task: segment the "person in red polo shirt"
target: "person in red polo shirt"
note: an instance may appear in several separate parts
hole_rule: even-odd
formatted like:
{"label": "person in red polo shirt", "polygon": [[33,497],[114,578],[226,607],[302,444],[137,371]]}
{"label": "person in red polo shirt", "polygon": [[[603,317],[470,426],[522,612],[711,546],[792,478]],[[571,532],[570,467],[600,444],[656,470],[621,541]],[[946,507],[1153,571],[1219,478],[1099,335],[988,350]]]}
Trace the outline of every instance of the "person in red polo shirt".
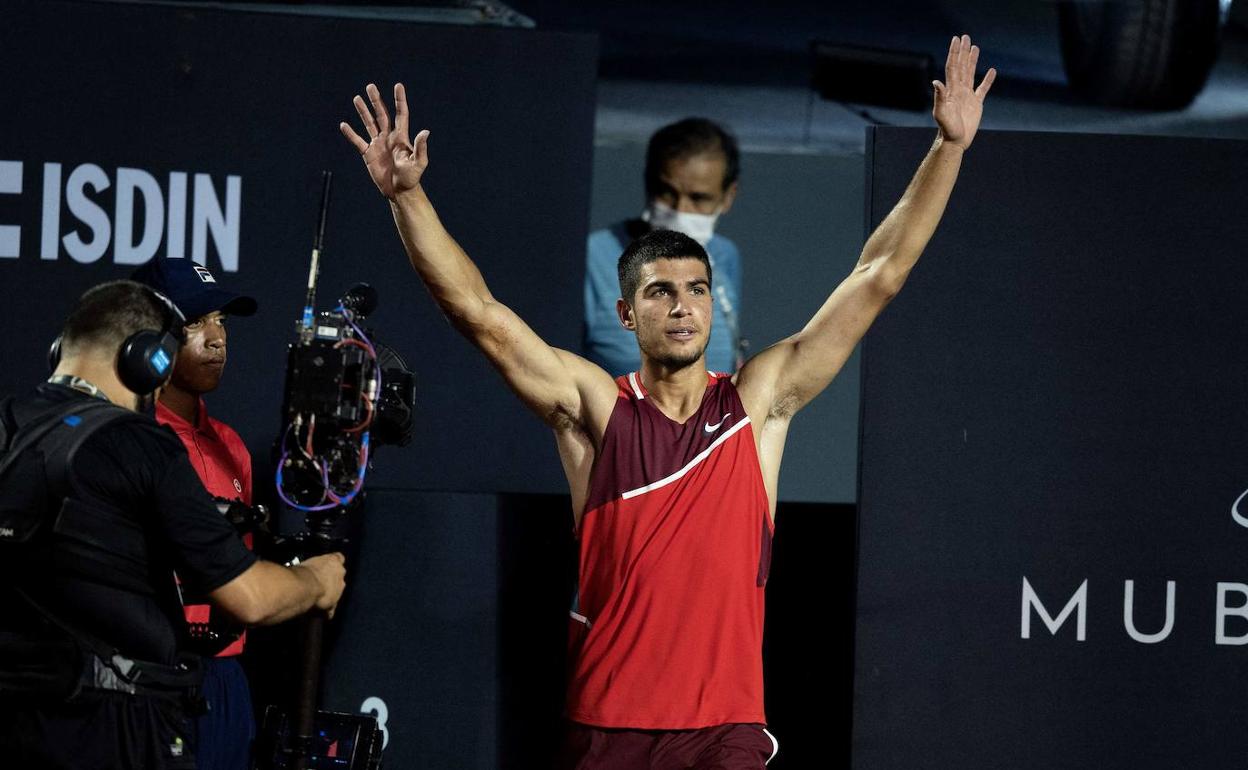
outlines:
{"label": "person in red polo shirt", "polygon": [[[222,289],[209,269],[190,260],[156,258],[136,271],[132,278],[156,289],[171,299],[186,315],[185,340],[178,354],[174,370],[156,405],[156,421],[171,428],[183,442],[192,464],[207,491],[216,498],[252,503],[251,455],[240,437],[230,426],[208,415],[203,396],[218,387],[227,361],[227,316],[252,316],[258,308],[255,299]],[[247,770],[250,766],[250,748],[255,735],[255,722],[248,683],[237,657],[244,648],[245,634],[205,663],[204,694],[210,708],[197,722],[197,762],[200,770]],[[210,607],[206,604],[188,604],[185,608],[188,623],[209,623]],[[244,543],[252,548],[251,534],[244,534]]]}

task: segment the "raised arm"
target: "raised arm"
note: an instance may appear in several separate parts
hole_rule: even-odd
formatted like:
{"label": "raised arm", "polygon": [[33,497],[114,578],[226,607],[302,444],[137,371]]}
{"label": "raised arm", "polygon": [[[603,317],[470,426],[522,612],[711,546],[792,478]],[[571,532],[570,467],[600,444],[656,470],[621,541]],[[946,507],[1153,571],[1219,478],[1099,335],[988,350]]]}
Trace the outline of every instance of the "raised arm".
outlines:
{"label": "raised arm", "polygon": [[550,425],[557,428],[579,426],[600,437],[615,396],[615,386],[610,376],[594,365],[569,352],[550,347],[510,309],[496,300],[489,290],[480,271],[442,225],[420,181],[428,164],[428,130],[419,131],[413,143],[409,138],[409,112],[403,84],[394,86],[395,112],[394,125],[375,85],[367,86],[368,103],[357,94],[353,101],[369,140],[364,139],[345,123],[339,124],[343,135],[359,150],[372,180],[390,203],[394,219],[412,265],[449,321],[485,354],[524,403]]}
{"label": "raised arm", "polygon": [[990,68],[977,88],[973,85],[979,50],[966,35],[952,40],[947,58],[945,82],[935,81],[933,114],[940,131],[899,202],[869,238],[853,271],[845,278],[801,331],[751,358],[738,375],[738,385],[747,409],[758,418],[787,418],[810,401],[831,382],[876,317],[901,288],[938,225],[959,172],[964,151],[970,146],[980,123],[983,102],[996,75]]}

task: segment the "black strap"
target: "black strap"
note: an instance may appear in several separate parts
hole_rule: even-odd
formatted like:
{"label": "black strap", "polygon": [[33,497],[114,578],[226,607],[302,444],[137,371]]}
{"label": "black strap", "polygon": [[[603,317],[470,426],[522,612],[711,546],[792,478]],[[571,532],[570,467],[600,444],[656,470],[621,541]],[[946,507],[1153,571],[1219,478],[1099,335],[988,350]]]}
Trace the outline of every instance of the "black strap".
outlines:
{"label": "black strap", "polygon": [[54,626],[78,641],[83,648],[105,659],[109,659],[118,652],[117,648],[100,640],[95,636],[81,631],[75,626],[65,621],[56,613],[49,610],[26,591],[16,586],[11,586],[11,590],[23,601]]}
{"label": "black strap", "polygon": [[[203,674],[201,658],[195,655],[181,655],[174,666],[128,658],[115,647],[65,621],[20,588],[12,587],[15,593],[54,626],[60,629],[83,652],[74,663],[78,668],[67,691],[64,684],[53,693],[39,693],[42,688],[64,676],[63,664],[56,655],[28,654],[25,664],[28,691],[35,694],[54,694],[62,701],[72,701],[85,690],[102,690],[167,698],[179,701],[193,715],[204,714],[201,693]],[[63,655],[73,653],[63,644],[55,645],[46,639],[27,639],[21,634],[0,632],[0,647],[9,655],[36,644],[46,647],[53,647]],[[7,683],[0,677],[0,682],[17,692],[23,689],[20,679],[9,675]]]}
{"label": "black strap", "polygon": [[[6,443],[12,441],[12,446],[6,449],[0,463],[0,476],[24,452],[39,441],[68,418],[94,410],[101,410],[111,406],[109,419],[90,421],[88,434],[110,421],[125,414],[125,409],[118,413],[111,411],[121,408],[96,400],[89,401],[72,401],[40,415],[29,422],[15,427],[13,435],[8,437],[6,429]],[[82,443],[80,439],[73,448]]]}
{"label": "black strap", "polygon": [[[0,403],[0,451],[6,442],[13,445],[0,454],[0,477],[23,454],[43,442],[44,466],[50,496],[63,501],[51,509],[57,513],[55,522],[47,522],[63,534],[71,534],[75,540],[94,544],[103,553],[111,553],[118,558],[95,567],[106,567],[118,587],[141,592],[148,588],[147,571],[127,568],[128,548],[120,547],[137,537],[141,549],[142,535],[123,537],[120,531],[128,522],[108,515],[110,511],[87,507],[88,519],[72,520],[82,512],[71,504],[74,482],[72,470],[75,454],[92,435],[107,425],[121,419],[144,419],[140,415],[102,400],[76,400],[41,411],[22,422],[13,412],[12,402]],[[9,586],[15,595],[46,621],[73,639],[86,654],[79,680],[69,698],[85,688],[180,698],[189,707],[197,707],[202,672],[194,655],[174,666],[126,658],[116,647],[84,631],[44,605],[16,583]],[[113,537],[107,543],[91,536],[101,526],[113,528]],[[83,520],[99,518],[90,528],[82,526]],[[67,428],[58,435],[52,433],[59,427]]]}
{"label": "black strap", "polygon": [[144,419],[141,415],[109,403],[95,401],[90,403],[87,409],[73,412],[70,417],[78,416],[81,420],[72,432],[68,446],[57,446],[55,451],[45,453],[46,461],[45,471],[55,490],[61,490],[67,495],[73,491],[73,476],[71,472],[73,460],[77,452],[93,434],[110,423],[125,419]]}
{"label": "black strap", "polygon": [[[76,477],[72,470],[75,454],[97,431],[109,424],[126,418],[141,419],[139,415],[101,400],[75,400],[71,402],[39,407],[25,405],[25,414],[9,407],[9,417],[0,414],[7,426],[6,435],[11,441],[7,451],[0,452],[0,478],[6,486],[0,493],[0,519],[6,525],[0,536],[7,544],[22,544],[49,526],[58,528],[68,506],[75,501]],[[120,539],[124,528],[109,526]],[[117,549],[105,548],[102,553],[112,553]],[[139,576],[141,582],[146,582],[146,574]]]}
{"label": "black strap", "polygon": [[13,399],[10,397],[0,400],[0,452],[6,451],[11,435],[15,432],[16,428],[12,414],[12,407]]}
{"label": "black strap", "polygon": [[[3,404],[5,414],[0,414],[0,421],[5,427],[5,439],[11,444],[0,457],[0,478],[24,454],[46,438],[59,426],[69,428],[72,424],[74,433],[60,437],[45,454],[45,472],[51,483],[52,494],[64,498],[73,486],[69,471],[72,456],[97,430],[112,422],[135,414],[105,401],[93,399],[70,401],[40,412],[27,420],[19,422],[13,411],[11,401]],[[76,639],[85,649],[107,661],[117,654],[116,648],[77,628],[49,610],[14,582],[7,586],[11,591],[50,623]],[[51,511],[60,511],[61,505],[51,506]]]}

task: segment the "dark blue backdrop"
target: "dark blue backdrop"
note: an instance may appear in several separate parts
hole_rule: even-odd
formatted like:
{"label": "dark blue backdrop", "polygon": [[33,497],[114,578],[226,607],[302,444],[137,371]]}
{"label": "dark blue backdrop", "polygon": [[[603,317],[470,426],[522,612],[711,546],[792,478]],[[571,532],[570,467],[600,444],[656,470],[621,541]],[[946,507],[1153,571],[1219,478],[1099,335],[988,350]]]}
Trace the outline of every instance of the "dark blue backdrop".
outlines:
{"label": "dark blue backdrop", "polygon": [[[854,767],[1166,768],[1238,766],[1247,752],[1245,671],[1248,530],[1232,517],[1232,505],[1248,485],[1248,414],[1242,393],[1248,370],[1241,340],[1248,325],[1248,222],[1243,218],[1248,146],[1241,142],[1056,134],[985,132],[971,150],[941,227],[901,295],[864,343]],[[883,219],[932,139],[926,130],[874,129],[868,155],[870,224]],[[1167,582],[1174,582],[1173,612],[1167,611]]]}

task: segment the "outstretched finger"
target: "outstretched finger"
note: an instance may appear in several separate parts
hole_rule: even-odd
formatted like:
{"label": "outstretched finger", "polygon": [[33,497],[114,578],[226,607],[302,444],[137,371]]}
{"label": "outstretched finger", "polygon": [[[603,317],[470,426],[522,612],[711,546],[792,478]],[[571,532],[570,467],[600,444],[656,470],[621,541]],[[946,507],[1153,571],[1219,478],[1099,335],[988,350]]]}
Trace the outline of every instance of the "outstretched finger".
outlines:
{"label": "outstretched finger", "polygon": [[408,137],[409,127],[409,113],[405,90],[402,83],[395,83],[394,88],[395,118],[395,130],[401,133],[404,138]]}
{"label": "outstretched finger", "polygon": [[969,54],[965,59],[964,76],[969,87],[973,87],[978,59],[980,54],[980,50],[978,46],[972,45],[969,50]]}
{"label": "outstretched finger", "polygon": [[970,85],[966,73],[967,65],[971,52],[971,45],[969,36],[965,35],[961,35],[958,40],[958,49],[956,75],[958,85]]}
{"label": "outstretched finger", "polygon": [[365,140],[361,137],[345,122],[340,122],[340,131],[349,142],[362,154],[366,153],[369,145]]}
{"label": "outstretched finger", "polygon": [[414,153],[418,164],[422,169],[428,164],[428,139],[431,132],[427,129],[419,132],[415,138],[415,148]]}
{"label": "outstretched finger", "polygon": [[958,51],[960,43],[959,38],[955,36],[952,39],[946,61],[945,68],[946,83],[956,76],[958,59]]}
{"label": "outstretched finger", "polygon": [[374,138],[380,133],[376,122],[365,101],[357,94],[353,99],[353,104],[370,139]]}
{"label": "outstretched finger", "polygon": [[379,89],[373,84],[369,83],[366,90],[376,118],[378,127],[380,133],[389,133],[390,127],[390,121],[388,112],[380,95]]}
{"label": "outstretched finger", "polygon": [[980,84],[975,91],[976,95],[982,100],[988,93],[997,75],[995,68],[989,68]]}

